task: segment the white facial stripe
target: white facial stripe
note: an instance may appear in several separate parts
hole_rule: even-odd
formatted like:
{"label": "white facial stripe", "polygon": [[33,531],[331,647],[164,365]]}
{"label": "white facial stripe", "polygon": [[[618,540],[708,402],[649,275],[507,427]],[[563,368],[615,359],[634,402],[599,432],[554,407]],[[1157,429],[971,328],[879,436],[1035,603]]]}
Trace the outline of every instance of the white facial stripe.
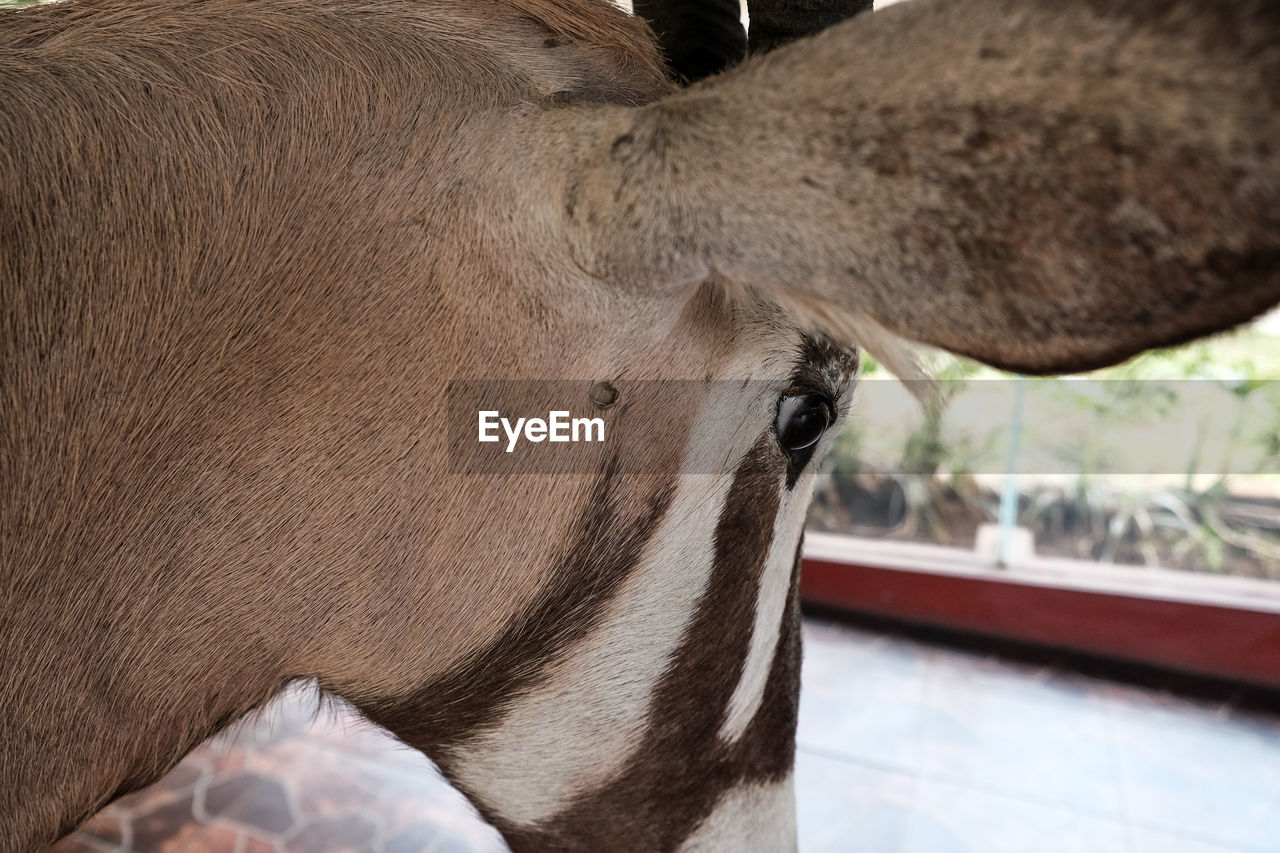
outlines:
{"label": "white facial stripe", "polygon": [[[568,807],[578,795],[606,783],[625,768],[642,741],[652,694],[684,634],[708,582],[714,559],[716,529],[734,478],[732,469],[718,474],[683,474],[674,501],[638,566],[624,584],[597,628],[563,660],[549,666],[545,683],[518,701],[498,727],[450,751],[455,778],[506,821],[524,827],[549,818]],[[763,407],[756,418],[741,418],[742,402],[713,399],[707,401],[696,422],[698,434],[689,446],[722,448],[731,460],[743,458],[758,436]]]}
{"label": "white facial stripe", "polygon": [[772,541],[760,581],[750,645],[741,676],[729,702],[726,717],[719,733],[720,738],[731,744],[741,737],[759,709],[773,662],[788,594],[798,539],[805,520],[809,496],[814,478],[811,470],[805,472],[790,491],[780,484],[779,508],[774,521]]}
{"label": "white facial stripe", "polygon": [[729,791],[720,799],[711,815],[706,818],[680,848],[683,853],[718,853],[722,851],[759,851],[763,853],[784,853],[797,850],[794,784],[793,776],[789,774],[783,781],[769,784],[745,784]]}
{"label": "white facial stripe", "polygon": [[497,728],[453,752],[455,777],[508,821],[524,826],[551,817],[570,804],[574,795],[602,784],[624,768],[642,738],[649,698],[680,639],[707,582],[714,555],[714,533],[731,479],[686,476],[660,530],[650,544],[652,549],[612,603],[607,617],[570,659],[552,668],[547,683],[521,700]]}

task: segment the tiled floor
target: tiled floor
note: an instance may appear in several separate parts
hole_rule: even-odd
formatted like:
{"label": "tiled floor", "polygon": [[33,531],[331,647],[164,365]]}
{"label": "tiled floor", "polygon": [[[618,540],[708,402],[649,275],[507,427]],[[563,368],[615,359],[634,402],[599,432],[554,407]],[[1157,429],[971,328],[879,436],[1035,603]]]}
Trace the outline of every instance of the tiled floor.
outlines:
{"label": "tiled floor", "polygon": [[[797,772],[801,850],[886,853],[1280,853],[1280,719],[1243,713],[1217,703],[1194,703],[1170,695],[913,642],[898,637],[810,619],[806,624],[806,651]],[[495,851],[505,849],[498,838],[434,772],[427,761],[338,710],[313,719],[305,702],[282,704],[264,724],[200,748],[162,782],[109,808],[72,838],[53,848],[59,853],[121,851],[192,853]]]}
{"label": "tiled floor", "polygon": [[1196,703],[1164,693],[1036,668],[810,621],[807,628],[798,767],[801,849],[915,853],[1214,853],[1280,853],[1280,719],[1236,711],[1220,703]]}

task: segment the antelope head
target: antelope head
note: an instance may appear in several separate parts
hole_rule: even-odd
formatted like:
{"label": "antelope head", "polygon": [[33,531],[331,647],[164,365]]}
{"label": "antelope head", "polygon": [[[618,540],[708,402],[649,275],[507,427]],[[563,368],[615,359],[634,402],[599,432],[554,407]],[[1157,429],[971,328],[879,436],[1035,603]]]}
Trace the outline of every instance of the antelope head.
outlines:
{"label": "antelope head", "polygon": [[[861,346],[896,365],[904,338],[1029,374],[1086,370],[1233,326],[1280,302],[1280,13],[1271,1],[920,0],[854,19],[679,92],[667,82],[646,29],[595,0],[479,0],[475,3],[173,0],[71,1],[0,16],[0,402],[0,849],[23,849],[58,836],[115,795],[154,780],[198,742],[299,679],[312,679],[435,760],[517,850],[784,849],[795,845],[791,787],[799,660],[796,556],[816,466],[849,407]],[[565,395],[547,405],[602,419],[606,440],[557,473],[472,468],[476,435],[449,426],[478,383],[499,382],[514,398],[550,379]]]}

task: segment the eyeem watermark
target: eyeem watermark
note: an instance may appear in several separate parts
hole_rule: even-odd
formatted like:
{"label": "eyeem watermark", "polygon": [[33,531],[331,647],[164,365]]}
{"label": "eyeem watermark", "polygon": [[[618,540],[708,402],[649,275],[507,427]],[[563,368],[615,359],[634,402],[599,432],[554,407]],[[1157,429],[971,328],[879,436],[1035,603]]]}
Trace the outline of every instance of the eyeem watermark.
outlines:
{"label": "eyeem watermark", "polygon": [[[1023,394],[1019,449],[1014,470],[1024,476],[1158,475],[1184,485],[1189,476],[1246,475],[1280,476],[1280,380],[1240,383],[1212,380],[1030,380],[976,379],[947,386],[945,417],[929,415],[910,391],[896,380],[862,380],[854,392],[855,408],[844,428],[856,434],[857,464],[880,475],[914,475],[925,466],[911,456],[915,435],[936,434],[947,454],[930,462],[930,469],[975,476],[1009,474],[1015,395]],[[715,429],[745,428],[767,438],[775,428],[775,402],[787,389],[774,381],[618,380],[614,395],[602,399],[593,380],[506,380],[470,379],[449,382],[443,427],[448,468],[453,475],[595,475],[604,470],[641,475],[678,470],[683,474],[732,474],[740,460],[715,439]],[[723,426],[707,427],[707,418]]]}
{"label": "eyeem watermark", "polygon": [[546,418],[516,418],[514,424],[497,410],[480,410],[478,414],[478,440],[483,443],[500,442],[502,437],[498,432],[499,426],[507,438],[506,452],[511,454],[522,435],[525,440],[536,443],[544,441],[557,442],[604,442],[604,422],[602,418],[572,417],[568,410],[551,410]]}

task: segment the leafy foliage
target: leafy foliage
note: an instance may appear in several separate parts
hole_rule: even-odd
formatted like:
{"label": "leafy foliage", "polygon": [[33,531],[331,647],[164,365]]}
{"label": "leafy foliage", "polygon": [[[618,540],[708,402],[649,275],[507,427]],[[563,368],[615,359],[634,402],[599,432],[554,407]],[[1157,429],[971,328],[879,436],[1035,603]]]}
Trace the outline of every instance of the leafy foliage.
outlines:
{"label": "leafy foliage", "polygon": [[[1153,352],[1085,378],[1106,381],[1036,380],[1039,397],[1052,400],[1068,417],[1031,422],[1024,441],[1055,459],[1061,475],[1021,477],[1018,522],[1034,531],[1040,552],[1115,562],[1170,566],[1192,570],[1280,577],[1280,336],[1248,328],[1177,349]],[[876,411],[860,408],[830,457],[812,517],[819,527],[953,544],[969,544],[978,524],[995,521],[1000,477],[977,472],[1002,471],[1009,426],[1001,411],[990,414],[986,432],[960,429],[955,408],[975,395],[976,383],[1010,376],[961,358],[932,352],[926,365],[937,387],[905,430],[899,413],[878,424]],[[1148,451],[1172,473],[1158,476],[1133,475],[1132,447],[1115,442],[1118,432],[1149,429]],[[888,375],[870,358],[864,360],[863,378],[873,381]],[[1185,444],[1172,441],[1174,432],[1192,436]]]}

